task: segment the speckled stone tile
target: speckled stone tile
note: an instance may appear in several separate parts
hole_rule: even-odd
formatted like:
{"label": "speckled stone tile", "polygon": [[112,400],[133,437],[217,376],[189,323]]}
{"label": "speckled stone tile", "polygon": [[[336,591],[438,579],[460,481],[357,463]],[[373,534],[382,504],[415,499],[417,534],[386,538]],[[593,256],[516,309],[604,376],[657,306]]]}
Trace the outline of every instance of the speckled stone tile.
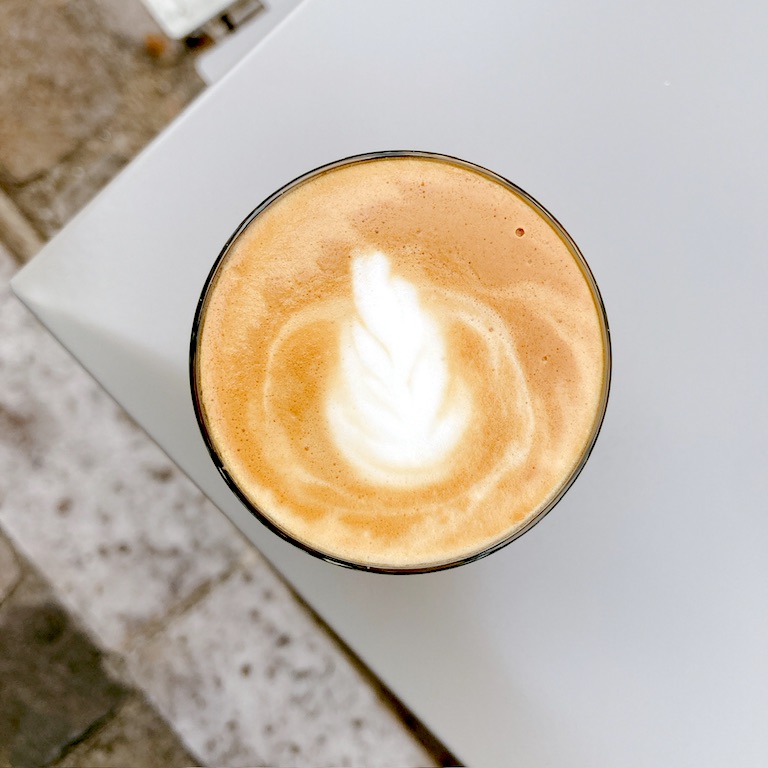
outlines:
{"label": "speckled stone tile", "polygon": [[38,232],[48,237],[58,230],[200,92],[203,86],[183,46],[165,39],[138,0],[3,0],[0,4],[0,182],[11,199]]}
{"label": "speckled stone tile", "polygon": [[197,765],[198,761],[181,746],[175,734],[141,696],[134,694],[120,709],[110,721],[94,732],[83,742],[67,753],[65,757],[55,764],[55,768],[125,768],[129,766],[140,766],[144,768],[180,768]]}
{"label": "speckled stone tile", "polygon": [[248,545],[225,518],[192,485],[61,347],[46,333],[19,302],[9,294],[7,282],[15,267],[7,252],[0,250],[0,499],[0,525],[56,588],[57,595],[82,618],[104,647],[119,651],[149,632],[173,609],[185,603],[203,586],[227,573]]}
{"label": "speckled stone tile", "polygon": [[21,575],[20,567],[12,548],[9,542],[0,529],[0,605],[10,593],[16,585]]}
{"label": "speckled stone tile", "polygon": [[28,571],[17,589],[0,607],[0,765],[25,766],[44,766],[56,759],[71,745],[100,723],[108,720],[129,694],[129,689],[107,672],[103,655],[63,609],[52,599],[48,587],[34,572]]}
{"label": "speckled stone tile", "polygon": [[[75,0],[69,4],[49,2],[30,3],[25,0],[5,0],[0,6],[0,64],[5,74],[0,80],[0,102],[16,105],[14,109],[0,112],[0,168],[15,182],[22,183],[42,173],[76,149],[79,143],[103,123],[113,112],[119,99],[116,68],[107,64],[104,49],[108,42],[90,10],[90,0]],[[71,110],[76,110],[82,119],[75,121],[68,119]]]}
{"label": "speckled stone tile", "polygon": [[128,657],[128,666],[136,680],[140,680],[159,711],[171,722],[188,745],[207,764],[237,766],[427,766],[436,765],[337,645],[301,606],[261,558],[254,553],[245,556],[239,568],[187,613],[176,618],[162,631]]}

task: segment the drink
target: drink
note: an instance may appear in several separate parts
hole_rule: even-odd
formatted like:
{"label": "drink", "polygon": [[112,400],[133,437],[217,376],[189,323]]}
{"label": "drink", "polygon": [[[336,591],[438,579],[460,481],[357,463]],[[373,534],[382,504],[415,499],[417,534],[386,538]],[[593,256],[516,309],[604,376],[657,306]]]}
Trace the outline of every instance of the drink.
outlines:
{"label": "drink", "polygon": [[462,161],[420,153],[385,153],[343,161],[301,178],[265,202],[239,229],[212,271],[196,321],[192,362],[193,388],[199,421],[215,460],[238,495],[271,528],[311,552],[339,562],[382,571],[427,570],[465,562],[493,550],[525,531],[555,504],[579,472],[596,438],[607,401],[610,355],[607,327],[597,288],[575,245],[547,213],[517,188],[490,173]]}

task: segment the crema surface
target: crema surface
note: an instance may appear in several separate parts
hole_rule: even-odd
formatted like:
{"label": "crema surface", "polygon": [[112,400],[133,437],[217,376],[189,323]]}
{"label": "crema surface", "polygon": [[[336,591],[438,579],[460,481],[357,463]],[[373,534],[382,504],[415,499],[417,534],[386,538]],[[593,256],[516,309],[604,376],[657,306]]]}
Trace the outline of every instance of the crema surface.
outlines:
{"label": "crema surface", "polygon": [[229,248],[208,289],[197,346],[198,401],[210,441],[239,489],[264,516],[289,536],[331,557],[379,568],[423,568],[465,559],[511,536],[550,505],[580,466],[599,426],[607,392],[607,337],[601,307],[583,264],[554,225],[519,192],[483,173],[443,159],[405,156],[362,160],[321,172],[289,189],[259,213]]}

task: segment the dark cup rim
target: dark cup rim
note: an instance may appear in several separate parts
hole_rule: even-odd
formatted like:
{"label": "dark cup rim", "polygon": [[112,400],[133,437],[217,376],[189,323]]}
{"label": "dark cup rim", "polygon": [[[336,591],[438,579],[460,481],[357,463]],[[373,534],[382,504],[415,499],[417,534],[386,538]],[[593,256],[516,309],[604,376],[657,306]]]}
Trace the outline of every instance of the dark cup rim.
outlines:
{"label": "dark cup rim", "polygon": [[[293,179],[266,198],[247,215],[225,243],[209,272],[197,303],[192,326],[189,357],[189,375],[194,412],[203,440],[216,468],[230,489],[250,513],[268,529],[284,540],[314,557],[335,565],[371,573],[405,575],[437,572],[459,567],[482,559],[500,550],[529,531],[557,505],[579,476],[592,453],[603,424],[610,392],[612,371],[612,350],[609,324],[602,296],[591,269],[578,246],[558,220],[533,197],[508,179],[480,165],[446,154],[417,150],[384,150],[353,155],[321,165]],[[491,545],[462,557],[442,562],[402,567],[366,564],[338,557],[315,548],[282,530],[243,491],[227,469],[214,443],[207,426],[200,394],[198,364],[198,341],[210,290],[233,244],[255,218],[286,193],[317,176],[343,166],[389,158],[407,158],[411,157],[448,163],[480,174],[508,188],[522,198],[548,222],[565,243],[581,268],[592,293],[601,322],[604,350],[603,391],[592,431],[579,460],[553,496],[526,524]]]}

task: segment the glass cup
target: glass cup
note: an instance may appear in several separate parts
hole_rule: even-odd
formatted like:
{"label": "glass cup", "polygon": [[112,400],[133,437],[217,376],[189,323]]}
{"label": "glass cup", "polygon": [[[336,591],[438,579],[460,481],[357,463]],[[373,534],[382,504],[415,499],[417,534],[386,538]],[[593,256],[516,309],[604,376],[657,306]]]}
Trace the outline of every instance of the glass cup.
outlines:
{"label": "glass cup", "polygon": [[[310,171],[285,185],[257,206],[243,221],[223,247],[204,284],[193,323],[190,359],[190,380],[195,413],[209,453],[222,477],[247,509],[274,533],[314,556],[339,565],[381,573],[419,573],[439,570],[469,563],[495,552],[531,529],[559,502],[586,464],[599,433],[607,405],[611,372],[611,348],[607,317],[597,284],[579,248],[558,221],[539,203],[513,183],[495,173],[470,162],[430,152],[394,151],[369,153],[343,159]],[[506,325],[500,342],[493,334],[500,333],[488,324],[487,344],[496,348],[485,356],[497,362],[501,353],[515,356],[506,363],[510,379],[501,378],[494,388],[514,393],[502,400],[496,414],[471,415],[465,419],[464,437],[456,438],[456,445],[472,440],[472,449],[454,448],[463,459],[444,459],[445,446],[431,441],[433,434],[451,431],[444,424],[430,425],[420,432],[410,422],[419,421],[424,410],[440,414],[442,406],[437,409],[428,384],[425,409],[409,401],[401,408],[411,416],[394,416],[393,428],[382,422],[387,441],[392,442],[395,458],[384,469],[378,451],[383,438],[365,434],[369,423],[377,422],[376,412],[369,416],[370,394],[358,379],[370,377],[364,352],[355,351],[355,338],[364,348],[384,349],[392,360],[401,355],[396,344],[414,346],[413,336],[438,339],[434,344],[442,343],[439,354],[424,341],[424,360],[413,364],[428,372],[443,359],[461,358],[444,338],[439,342],[439,325],[424,307],[439,295],[445,302],[456,302],[450,310],[436,303],[439,316],[448,318],[442,325],[451,324],[470,306],[480,305],[477,317],[471,317],[462,332],[469,343],[476,344],[479,325],[491,316]],[[398,552],[396,543],[388,543],[385,554],[359,556],[347,546],[337,546],[328,538],[338,521],[360,520],[360,532],[354,531],[354,523],[339,523],[339,540],[354,542],[355,537],[372,537],[371,531],[392,530],[392,520],[405,517],[405,527],[421,525],[424,531],[431,530],[428,516],[415,522],[410,518],[415,508],[428,508],[437,516],[446,516],[450,506],[453,516],[445,530],[456,528],[455,538],[462,536],[462,526],[468,530],[480,526],[478,514],[467,513],[463,524],[458,498],[478,496],[478,489],[491,483],[481,475],[503,464],[502,474],[515,463],[515,477],[539,477],[534,461],[547,457],[547,451],[536,449],[543,429],[536,426],[546,420],[550,445],[565,444],[553,424],[562,422],[561,433],[572,428],[567,414],[551,413],[545,418],[534,413],[538,402],[561,395],[569,370],[566,363],[584,352],[562,351],[567,333],[561,329],[573,321],[577,314],[589,330],[592,366],[580,376],[590,382],[588,412],[580,413],[580,436],[568,443],[561,469],[554,471],[545,492],[540,492],[530,509],[514,512],[517,517],[494,533],[468,537],[466,544],[444,547],[436,546],[432,551],[416,537]],[[449,275],[455,263],[457,271],[471,273],[480,262],[474,243],[493,239],[500,252],[512,254],[504,261],[493,255],[494,269],[521,275],[491,290],[481,278],[468,300],[459,296],[452,280],[438,276],[434,286],[416,270],[413,282],[417,290],[402,289],[408,296],[419,295],[411,305],[396,304],[403,282],[400,277],[373,288],[362,278],[361,288],[352,278],[341,276],[342,268],[330,266],[329,288],[318,287],[318,263],[344,264],[344,258],[359,265],[356,272],[388,270],[369,256],[354,256],[361,251],[360,241],[397,252],[392,264],[411,270],[415,265],[426,274],[432,254],[429,248],[448,254],[460,249],[451,240],[455,229],[455,242],[469,249],[466,254],[446,256],[437,275]],[[293,343],[299,356],[307,354],[312,366],[308,349],[317,343],[319,371],[335,365],[336,374],[325,376],[324,381],[339,380],[338,367],[347,371],[345,381],[337,386],[346,393],[337,409],[342,427],[336,427],[327,405],[323,416],[319,405],[304,412],[305,403],[319,398],[317,381],[308,374],[305,382],[289,367],[290,357],[283,347]],[[308,492],[305,498],[285,504],[284,497],[293,493],[298,479],[324,488],[333,482],[325,467],[352,462],[357,467],[343,476],[348,487],[331,488],[328,495],[347,499],[350,489],[367,500],[360,508],[342,506],[343,512],[327,512],[321,504],[323,494]],[[267,402],[263,392],[276,392],[278,401],[284,390],[299,390],[298,410],[309,426],[298,430],[293,438],[285,425],[275,427],[277,415],[291,410],[284,401],[260,413],[263,420],[247,421],[259,402]],[[511,416],[499,434],[508,434],[509,444],[521,442],[516,419],[530,426],[526,427],[528,459],[520,459],[525,447],[500,448],[483,446],[483,435],[505,420],[497,414],[510,410]],[[372,311],[395,321],[400,312],[413,329],[401,334],[404,341],[393,341],[396,350],[387,349],[389,329],[381,331],[385,338],[367,338],[377,321],[365,314]],[[238,369],[239,361],[252,360],[247,338],[254,339],[254,371],[275,367],[276,377],[254,378],[254,394],[243,388]],[[514,477],[505,475],[489,498],[487,516],[499,518],[498,509],[504,509],[508,496],[510,509],[517,494],[502,490],[505,483],[512,488]],[[305,317],[315,317],[315,326],[332,327],[337,338],[347,338],[347,345],[328,352],[334,343],[319,344],[318,330]],[[523,318],[536,315],[527,292],[538,297],[540,319],[528,323],[536,332],[528,335],[516,325],[516,312]],[[249,294],[263,317],[251,328],[249,316],[237,291]],[[362,308],[368,293],[385,294],[391,287],[392,295],[381,300],[382,307]],[[370,388],[386,389],[397,376],[374,374]],[[467,245],[456,221],[464,216],[469,228],[476,230]],[[421,190],[414,180],[423,170],[425,190],[435,190],[431,209],[423,202],[432,192]],[[511,212],[503,225],[488,213],[501,200],[499,211]],[[314,455],[316,445],[322,446],[323,457],[314,457],[311,471],[302,466],[306,456]],[[297,273],[287,281],[294,287],[290,290],[278,285],[273,296],[268,292],[293,270]],[[304,520],[328,515],[326,522],[317,525],[317,536]],[[394,412],[401,407],[391,393],[383,395],[387,407]],[[569,305],[568,292],[561,285],[560,273],[568,272],[568,285],[574,286]],[[291,254],[294,241],[306,247],[303,251],[297,250],[295,258],[283,257],[281,247]],[[345,319],[332,307],[346,306],[358,319]],[[315,444],[298,446],[299,434],[305,443],[310,435],[320,435]],[[307,338],[286,340],[297,326]],[[504,400],[519,400],[515,418]],[[336,445],[331,447],[324,431],[336,431]],[[429,465],[428,471],[418,466],[422,449]],[[339,282],[354,296],[351,300],[339,294]],[[451,478],[465,473],[465,487],[461,488]],[[254,449],[241,434],[250,430],[254,435]],[[402,433],[409,447],[400,452],[397,441]],[[541,373],[559,366],[565,371],[558,380],[557,374]],[[552,280],[546,276],[546,259],[552,258]],[[319,292],[318,309],[305,296]],[[438,499],[442,482],[446,486],[444,507]],[[245,271],[255,284],[243,287]],[[391,192],[392,183],[401,185],[405,192]],[[277,451],[272,443],[286,443],[285,451]],[[445,461],[450,470],[430,469]],[[457,332],[452,327],[444,333],[453,340]],[[483,399],[468,393],[467,398],[475,404]],[[483,431],[475,426],[477,419],[485,419]],[[479,451],[488,453],[483,462],[474,455]],[[271,340],[262,344],[260,327]],[[478,259],[471,270],[465,266],[471,259]],[[227,375],[216,379],[218,370],[230,371]],[[449,365],[441,378],[453,376]],[[537,343],[542,347],[532,354],[529,348]],[[219,352],[231,345],[238,347],[231,352]],[[290,522],[301,518],[300,530]],[[370,222],[378,215],[379,230]],[[289,512],[276,514],[275,509],[285,507]],[[451,535],[441,530],[439,535],[447,540]],[[377,512],[377,492],[380,497],[381,511]],[[472,379],[481,382],[495,374]],[[536,390],[538,380],[549,382]],[[301,262],[312,249],[307,264]],[[251,479],[263,471],[265,478]],[[409,170],[401,178],[398,169]],[[500,368],[494,361],[488,370]],[[391,161],[409,161],[404,166]],[[363,455],[373,451],[370,461]],[[290,503],[301,512],[290,511]],[[474,187],[483,191],[475,197]],[[392,306],[404,307],[392,313]],[[494,272],[490,282],[499,280]],[[277,317],[287,307],[284,318]],[[545,487],[545,479],[535,480]],[[488,307],[484,305],[486,288]],[[534,341],[540,336],[548,341]],[[243,285],[234,286],[240,279]]]}

